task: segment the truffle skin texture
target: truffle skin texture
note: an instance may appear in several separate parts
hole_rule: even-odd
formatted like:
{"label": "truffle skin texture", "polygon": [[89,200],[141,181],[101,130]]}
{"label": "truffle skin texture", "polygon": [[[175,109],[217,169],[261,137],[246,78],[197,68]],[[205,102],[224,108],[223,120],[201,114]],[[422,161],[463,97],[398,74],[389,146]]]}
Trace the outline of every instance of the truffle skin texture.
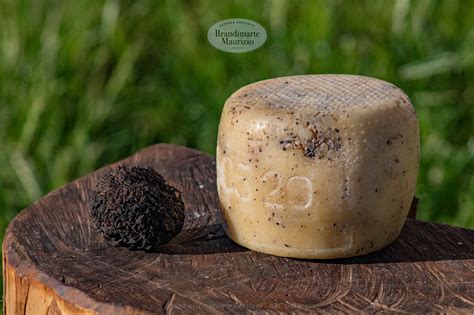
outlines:
{"label": "truffle skin texture", "polygon": [[158,172],[150,167],[130,166],[120,166],[110,173],[103,176],[99,181],[90,198],[90,213],[94,224],[98,232],[107,240],[115,246],[125,246],[132,250],[151,250],[157,245],[168,242],[181,231],[184,223],[184,206],[180,192],[173,187],[169,186]]}

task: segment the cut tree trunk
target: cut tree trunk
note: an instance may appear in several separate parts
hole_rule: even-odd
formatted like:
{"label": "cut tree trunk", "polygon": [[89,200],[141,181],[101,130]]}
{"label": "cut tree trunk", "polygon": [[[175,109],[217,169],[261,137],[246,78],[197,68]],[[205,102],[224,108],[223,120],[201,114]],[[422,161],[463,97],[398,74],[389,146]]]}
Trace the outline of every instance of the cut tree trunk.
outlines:
{"label": "cut tree trunk", "polygon": [[[93,314],[196,313],[289,312],[377,312],[381,311],[414,313],[437,312],[459,312],[472,313],[474,309],[474,231],[465,229],[408,219],[399,238],[386,249],[361,257],[335,260],[312,260],[281,258],[248,250],[232,242],[224,233],[221,226],[223,222],[219,209],[216,188],[215,162],[212,157],[194,150],[172,145],[155,145],[139,152],[129,158],[94,172],[51,193],[21,212],[9,225],[3,244],[4,314]],[[91,225],[87,204],[90,192],[99,177],[119,164],[152,166],[162,173],[166,180],[182,192],[187,212],[184,229],[172,242],[153,254],[109,246],[97,235]]]}

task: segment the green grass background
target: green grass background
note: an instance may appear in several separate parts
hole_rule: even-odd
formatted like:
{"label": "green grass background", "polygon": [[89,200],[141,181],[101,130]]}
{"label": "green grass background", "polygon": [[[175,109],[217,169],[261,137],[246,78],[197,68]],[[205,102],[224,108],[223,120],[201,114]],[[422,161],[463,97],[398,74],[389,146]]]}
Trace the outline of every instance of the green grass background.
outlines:
{"label": "green grass background", "polygon": [[[217,127],[223,103],[232,92],[249,83],[268,78],[294,74],[329,73],[348,73],[372,76],[392,82],[405,90],[415,105],[421,126],[422,156],[417,192],[421,199],[418,218],[474,228],[474,84],[474,1],[449,0],[443,1],[224,1],[92,1],[0,0],[0,235],[17,212],[50,191],[78,177],[154,143],[167,142],[198,148],[212,154],[215,150]],[[217,21],[234,17],[253,19],[263,25],[268,33],[268,40],[259,50],[243,54],[231,54],[216,50],[207,41],[207,29]]]}

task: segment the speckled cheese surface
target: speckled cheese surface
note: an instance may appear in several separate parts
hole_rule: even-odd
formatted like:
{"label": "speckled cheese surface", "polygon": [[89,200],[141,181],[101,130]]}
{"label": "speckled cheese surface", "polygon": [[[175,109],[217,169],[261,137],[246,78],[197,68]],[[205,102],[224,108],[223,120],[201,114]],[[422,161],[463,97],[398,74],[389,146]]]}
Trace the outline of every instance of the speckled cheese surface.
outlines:
{"label": "speckled cheese surface", "polygon": [[240,89],[228,98],[223,109],[219,127],[216,157],[217,161],[217,183],[221,208],[226,221],[225,230],[228,236],[241,245],[254,250],[281,256],[305,258],[336,258],[366,254],[390,244],[399,234],[406,218],[415,190],[419,161],[419,126],[414,109],[407,96],[398,88],[387,82],[368,77],[348,75],[303,75],[277,78],[254,83]]}

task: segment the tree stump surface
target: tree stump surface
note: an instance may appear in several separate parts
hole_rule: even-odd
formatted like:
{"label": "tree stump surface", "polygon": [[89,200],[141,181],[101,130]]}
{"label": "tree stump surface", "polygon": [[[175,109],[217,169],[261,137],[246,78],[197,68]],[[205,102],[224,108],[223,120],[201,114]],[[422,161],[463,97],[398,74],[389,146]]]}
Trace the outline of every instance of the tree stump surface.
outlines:
{"label": "tree stump surface", "polygon": [[[219,313],[302,312],[310,313],[335,312],[405,312],[410,313],[441,312],[474,313],[474,231],[460,228],[408,219],[400,236],[392,245],[378,252],[357,258],[328,260],[310,260],[283,258],[255,252],[235,244],[224,233],[221,226],[223,219],[219,211],[214,158],[198,151],[173,145],[160,144],[149,147],[124,160],[89,174],[49,194],[18,214],[8,227],[3,244],[4,314],[94,314]],[[162,173],[167,182],[181,191],[186,207],[186,219],[184,229],[170,244],[163,246],[159,252],[148,253],[110,246],[101,239],[92,227],[87,205],[90,192],[100,176],[120,164],[152,166]]]}

